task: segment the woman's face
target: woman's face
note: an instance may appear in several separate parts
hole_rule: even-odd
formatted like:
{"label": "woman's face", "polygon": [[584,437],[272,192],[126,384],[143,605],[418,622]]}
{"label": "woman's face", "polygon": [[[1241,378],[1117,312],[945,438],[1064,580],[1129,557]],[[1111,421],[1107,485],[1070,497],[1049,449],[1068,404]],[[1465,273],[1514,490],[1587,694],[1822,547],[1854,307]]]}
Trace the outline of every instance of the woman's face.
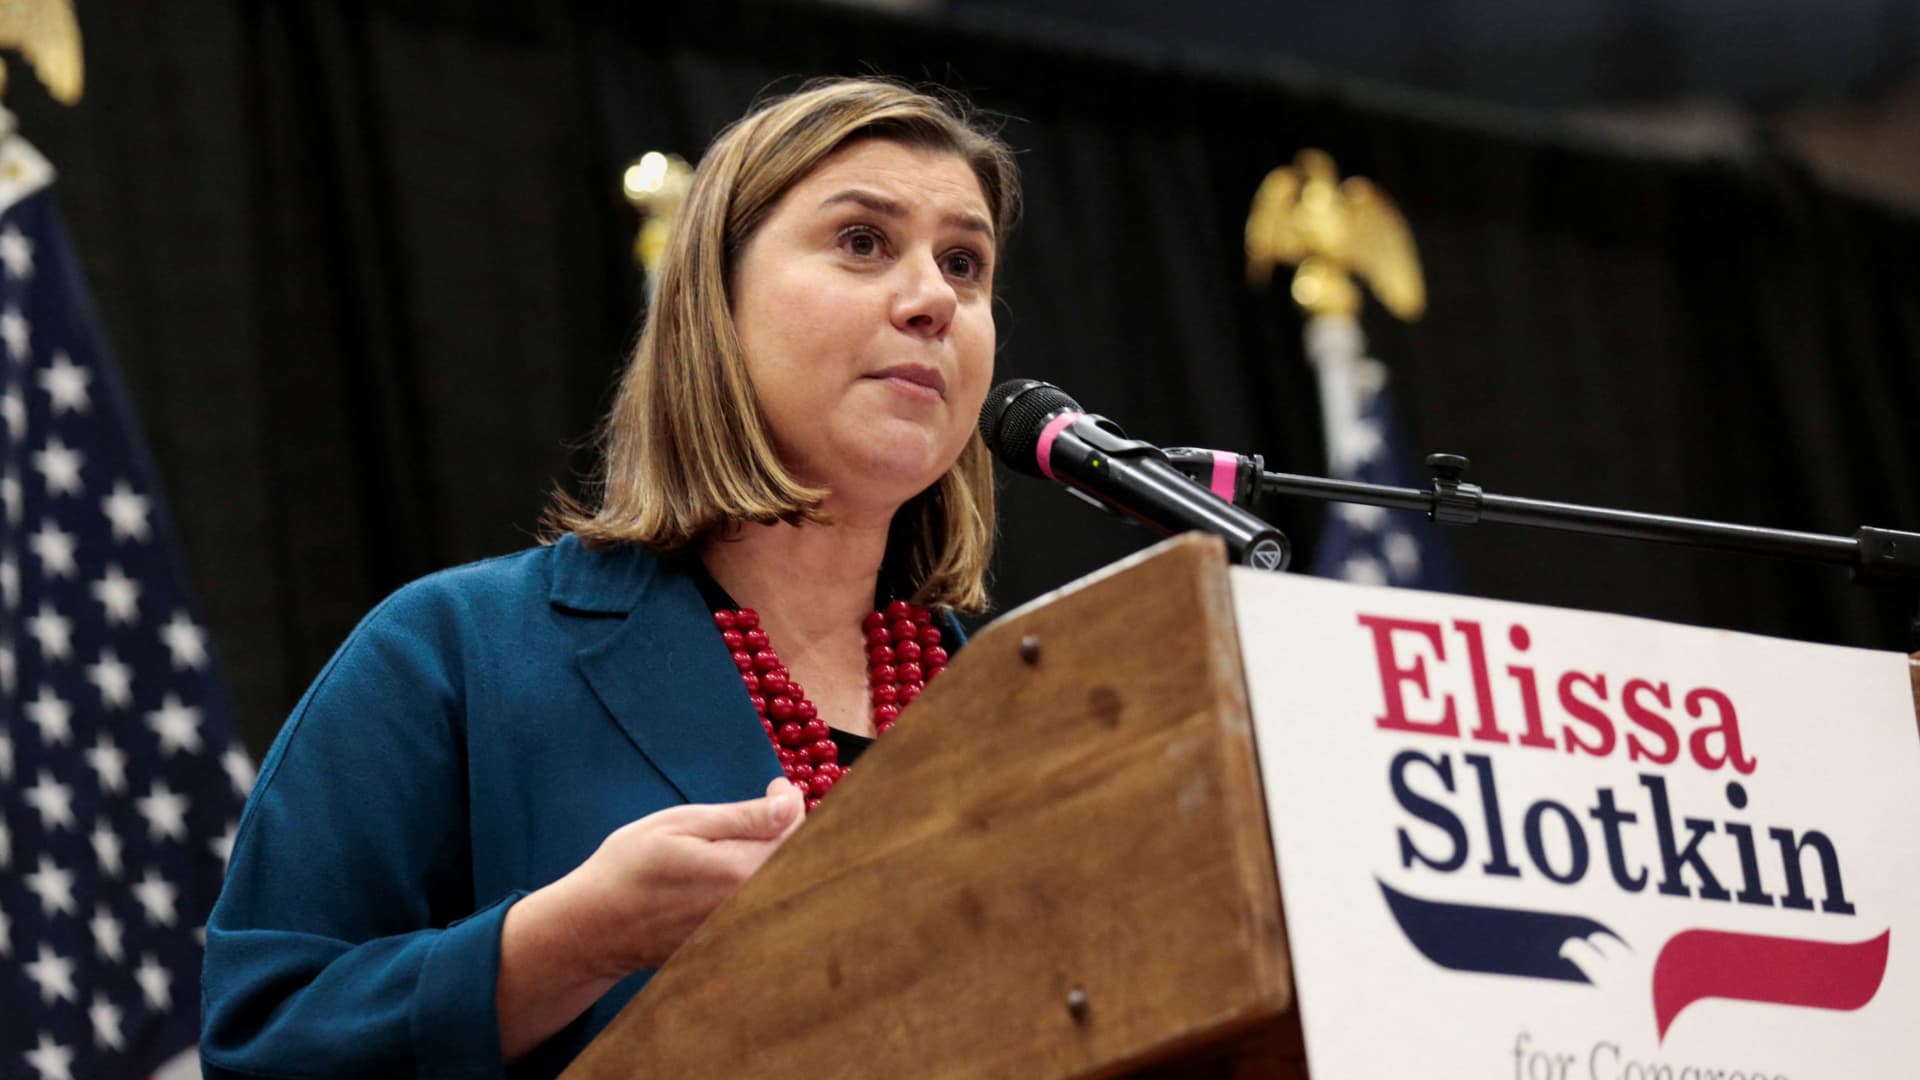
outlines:
{"label": "woman's face", "polygon": [[734,320],[758,402],[783,461],[805,482],[829,487],[835,509],[887,513],[933,483],[954,463],[972,431],[990,379],[996,338],[991,312],[992,217],[974,174],[960,156],[868,138],[842,146],[786,192],[740,255],[731,279]]}

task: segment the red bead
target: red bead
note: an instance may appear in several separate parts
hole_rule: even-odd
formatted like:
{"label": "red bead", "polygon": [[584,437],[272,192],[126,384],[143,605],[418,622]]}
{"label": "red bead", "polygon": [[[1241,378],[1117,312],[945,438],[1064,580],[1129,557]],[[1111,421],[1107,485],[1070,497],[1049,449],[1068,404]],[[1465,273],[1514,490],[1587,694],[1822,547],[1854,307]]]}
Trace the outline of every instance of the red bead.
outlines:
{"label": "red bead", "polygon": [[736,621],[734,613],[726,611],[717,611],[712,614],[715,625],[723,631],[731,630],[735,627]]}
{"label": "red bead", "polygon": [[889,646],[877,646],[869,649],[868,658],[870,667],[875,667],[886,664],[892,664],[895,659],[894,650]]}
{"label": "red bead", "polygon": [[796,708],[795,704],[790,698],[783,696],[776,696],[768,702],[768,715],[776,721],[788,721],[793,719]]}
{"label": "red bead", "polygon": [[897,669],[891,664],[876,667],[870,670],[870,683],[875,686],[892,684],[897,681]]}
{"label": "red bead", "polygon": [[875,707],[873,711],[873,717],[877,725],[890,724],[898,717],[900,710],[899,706],[892,704],[883,704]]}
{"label": "red bead", "polygon": [[763,717],[761,720],[761,725],[770,738],[778,739],[775,735],[775,730],[771,721]]}
{"label": "red bead", "polygon": [[924,682],[924,675],[922,667],[919,663],[906,663],[898,667],[896,681],[902,684]]}
{"label": "red bead", "polygon": [[897,688],[891,683],[873,687],[870,693],[870,697],[873,704],[878,705],[895,703],[897,699]]}
{"label": "red bead", "polygon": [[806,811],[810,813],[819,807],[821,800],[818,798],[808,798],[805,804]]}
{"label": "red bead", "polygon": [[804,780],[812,776],[813,770],[812,766],[804,762],[796,761],[789,771],[788,775],[797,781]]}
{"label": "red bead", "polygon": [[811,744],[808,748],[808,759],[816,765],[825,762],[837,761],[837,746],[831,739],[821,738]]}
{"label": "red bead", "polygon": [[733,613],[734,626],[743,631],[751,630],[759,626],[759,618],[756,611],[752,609],[741,609]]}
{"label": "red bead", "polygon": [[918,640],[923,647],[930,647],[939,645],[943,639],[941,631],[937,627],[929,625],[922,628],[919,633]]}
{"label": "red bead", "polygon": [[894,600],[889,603],[885,610],[885,617],[888,621],[893,622],[910,618],[912,607],[905,600]]}
{"label": "red bead", "polygon": [[877,627],[867,632],[867,644],[871,648],[889,645],[892,639],[886,627]]}
{"label": "red bead", "polygon": [[725,629],[722,634],[723,640],[727,645],[730,651],[742,649],[745,639],[743,634],[735,629]]}
{"label": "red bead", "polygon": [[786,685],[786,695],[795,700],[796,704],[804,697],[804,691],[800,684],[791,680],[789,676]]}
{"label": "red bead", "polygon": [[770,671],[779,666],[779,659],[771,649],[762,649],[755,653],[752,658],[754,667],[763,672]]}
{"label": "red bead", "polygon": [[895,725],[895,721],[890,720],[876,723],[876,735],[884,735]]}
{"label": "red bead", "polygon": [[912,621],[903,619],[894,623],[891,629],[891,639],[895,642],[914,639],[917,635],[917,627]]}
{"label": "red bead", "polygon": [[749,672],[754,666],[754,661],[751,655],[743,651],[734,651],[731,655],[733,661],[741,672]]}
{"label": "red bead", "polygon": [[761,688],[761,683],[758,675],[752,672],[742,672],[743,683],[745,687],[750,694],[759,692]]}
{"label": "red bead", "polygon": [[923,664],[931,671],[936,671],[945,666],[949,657],[948,652],[942,647],[935,645],[923,651]]}
{"label": "red bead", "polygon": [[931,624],[933,617],[932,612],[928,609],[915,606],[913,609],[910,617],[913,622],[924,627]]}
{"label": "red bead", "polygon": [[809,793],[816,799],[824,796],[832,785],[832,781],[816,772],[814,776],[809,778],[807,788]]}
{"label": "red bead", "polygon": [[902,709],[918,697],[923,688],[923,684],[918,682],[908,682],[899,686],[899,702]]}
{"label": "red bead", "polygon": [[817,740],[830,738],[830,730],[828,725],[822,720],[816,718],[803,721],[803,728],[808,738]]}
{"label": "red bead", "polygon": [[898,661],[902,663],[911,663],[920,661],[922,657],[921,645],[911,639],[902,643],[894,650]]}
{"label": "red bead", "polygon": [[790,690],[788,677],[783,673],[777,670],[765,672],[758,676],[760,684],[764,691],[774,694],[787,694]]}
{"label": "red bead", "polygon": [[831,762],[816,767],[816,775],[823,775],[836,782],[845,773],[845,769],[839,764]]}
{"label": "red bead", "polygon": [[783,746],[776,749],[776,753],[783,766],[788,766],[794,764],[798,759],[796,750]]}
{"label": "red bead", "polygon": [[765,698],[758,694],[751,694],[750,699],[756,711],[764,717],[767,712],[767,704]]}
{"label": "red bead", "polygon": [[747,647],[755,650],[768,648],[769,639],[765,629],[756,628],[743,633],[743,639]]}
{"label": "red bead", "polygon": [[881,612],[873,611],[863,617],[861,625],[863,631],[871,632],[875,628],[883,627],[886,623],[886,618]]}
{"label": "red bead", "polygon": [[804,730],[801,724],[789,721],[779,725],[779,737],[782,744],[786,746],[797,748],[803,745],[806,741]]}

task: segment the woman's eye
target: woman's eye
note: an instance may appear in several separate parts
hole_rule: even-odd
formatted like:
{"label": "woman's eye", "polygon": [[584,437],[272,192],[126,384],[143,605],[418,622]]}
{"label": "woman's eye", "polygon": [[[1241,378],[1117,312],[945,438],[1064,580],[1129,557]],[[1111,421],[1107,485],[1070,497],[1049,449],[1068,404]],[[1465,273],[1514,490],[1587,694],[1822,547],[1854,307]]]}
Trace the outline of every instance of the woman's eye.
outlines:
{"label": "woman's eye", "polygon": [[855,227],[843,231],[839,237],[839,243],[848,253],[860,258],[870,258],[886,254],[883,237],[867,227]]}
{"label": "woman's eye", "polygon": [[972,251],[958,250],[949,253],[944,257],[945,271],[951,275],[969,281],[978,281],[984,276],[985,262]]}

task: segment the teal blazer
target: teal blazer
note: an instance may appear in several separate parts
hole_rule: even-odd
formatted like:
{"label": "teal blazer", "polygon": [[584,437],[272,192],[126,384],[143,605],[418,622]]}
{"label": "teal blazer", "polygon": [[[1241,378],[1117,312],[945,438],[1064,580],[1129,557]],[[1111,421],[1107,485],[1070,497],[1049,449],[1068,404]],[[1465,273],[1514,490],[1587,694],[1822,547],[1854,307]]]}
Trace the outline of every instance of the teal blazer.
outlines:
{"label": "teal blazer", "polygon": [[494,999],[502,919],[512,902],[580,865],[615,828],[682,802],[731,802],[759,796],[781,768],[693,580],[639,549],[591,551],[570,536],[555,544],[436,574],[401,589],[365,618],[300,701],[267,755],[239,826],[225,885],[207,925],[201,1052],[207,1076],[322,1076],[545,1077],[557,1074],[645,983],[651,972],[637,972],[510,1071],[501,1065]]}

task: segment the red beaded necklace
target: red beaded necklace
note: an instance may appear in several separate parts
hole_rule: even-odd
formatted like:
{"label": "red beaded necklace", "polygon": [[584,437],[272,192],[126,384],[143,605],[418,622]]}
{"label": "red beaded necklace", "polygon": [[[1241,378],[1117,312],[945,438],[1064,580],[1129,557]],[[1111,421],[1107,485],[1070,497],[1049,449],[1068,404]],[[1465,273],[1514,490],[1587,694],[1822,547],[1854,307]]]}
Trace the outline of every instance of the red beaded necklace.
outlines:
{"label": "red beaded necklace", "polygon": [[[838,749],[825,722],[780,661],[753,609],[717,610],[713,616],[788,779],[802,789],[809,813],[850,768],[838,764]],[[883,611],[870,612],[861,623],[867,642],[871,704],[876,737],[892,728],[901,711],[946,664],[948,656],[930,610],[895,599]]]}

